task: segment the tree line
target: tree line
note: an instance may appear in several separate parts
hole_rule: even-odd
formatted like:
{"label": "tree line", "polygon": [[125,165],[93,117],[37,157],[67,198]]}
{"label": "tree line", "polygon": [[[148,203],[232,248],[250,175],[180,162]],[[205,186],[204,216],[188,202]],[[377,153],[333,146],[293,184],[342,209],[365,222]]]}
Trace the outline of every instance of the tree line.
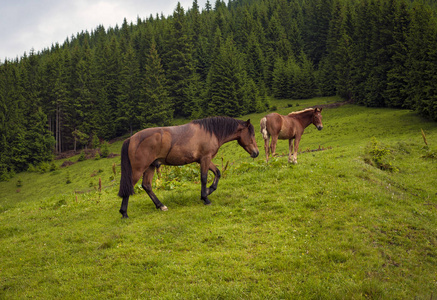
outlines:
{"label": "tree line", "polygon": [[171,16],[158,15],[136,20],[136,24],[125,22],[107,30],[102,25],[90,32],[82,32],[37,53],[33,50],[14,60],[5,60],[0,66],[0,179],[7,179],[9,175],[51,159],[54,153],[86,146],[97,146],[100,140],[106,140],[150,126],[163,126],[172,124],[175,118],[197,118],[214,115],[240,116],[249,113],[266,111],[269,107],[269,97],[284,98],[308,98],[318,95],[338,95],[362,105],[378,107],[397,107],[415,110],[426,117],[437,120],[437,25],[435,4],[429,0],[231,0],[227,3],[217,0],[213,7],[208,0],[203,9],[194,0],[191,8],[186,11],[179,3]]}

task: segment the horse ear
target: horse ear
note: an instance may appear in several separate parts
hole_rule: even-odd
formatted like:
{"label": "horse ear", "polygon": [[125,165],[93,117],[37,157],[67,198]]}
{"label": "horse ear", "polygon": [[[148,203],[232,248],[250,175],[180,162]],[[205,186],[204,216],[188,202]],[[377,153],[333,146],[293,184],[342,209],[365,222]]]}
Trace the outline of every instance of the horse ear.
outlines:
{"label": "horse ear", "polygon": [[249,118],[246,122],[246,125],[249,126],[250,124],[250,120]]}

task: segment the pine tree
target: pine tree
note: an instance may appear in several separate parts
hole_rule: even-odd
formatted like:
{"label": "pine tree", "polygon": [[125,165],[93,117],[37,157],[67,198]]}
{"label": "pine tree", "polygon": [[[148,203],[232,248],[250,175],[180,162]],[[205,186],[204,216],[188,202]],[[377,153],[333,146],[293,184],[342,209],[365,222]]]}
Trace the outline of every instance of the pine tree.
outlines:
{"label": "pine tree", "polygon": [[350,63],[352,59],[352,41],[344,29],[340,38],[339,43],[337,50],[338,56],[335,67],[336,75],[336,86],[337,94],[344,99],[349,100],[352,98],[353,92],[353,84],[351,72],[351,67]]}
{"label": "pine tree", "polygon": [[91,51],[87,40],[85,38],[83,47],[75,47],[72,56],[71,83],[70,81],[71,100],[66,103],[65,114],[65,124],[69,137],[74,130],[79,130],[87,134],[90,134],[94,128],[93,121],[94,98],[92,93],[93,89],[92,72],[91,73],[92,60]]}
{"label": "pine tree", "polygon": [[43,88],[42,86],[45,110],[48,116],[48,122],[50,131],[52,132],[55,138],[55,152],[62,152],[62,138],[63,116],[67,101],[69,100],[68,93],[68,70],[70,63],[68,53],[69,55],[69,51],[61,50],[58,45],[52,48],[52,54],[45,63],[43,81]]}
{"label": "pine tree", "polygon": [[167,77],[169,88],[169,95],[173,102],[174,114],[177,116],[182,116],[186,117],[192,115],[192,108],[195,107],[194,100],[188,97],[188,90],[192,84],[194,72],[194,65],[192,57],[192,52],[186,26],[186,18],[184,10],[179,2],[173,14],[171,34],[168,46],[167,46],[169,50],[166,57]]}
{"label": "pine tree", "polygon": [[339,1],[335,1],[333,5],[333,9],[327,41],[327,56],[323,58],[320,67],[320,73],[325,74],[323,86],[323,92],[327,95],[337,94],[346,99],[350,99],[352,97],[351,76],[352,44],[352,40],[348,34],[348,16],[350,19],[350,12],[345,10],[349,7],[343,7]]}
{"label": "pine tree", "polygon": [[354,101],[359,104],[365,104],[366,100],[366,82],[373,66],[373,63],[370,58],[371,34],[374,22],[371,17],[371,8],[368,0],[366,0],[357,4],[355,17],[354,20],[354,28],[352,38],[353,42],[352,49],[352,60],[350,61],[351,69],[351,76],[353,84],[352,90]]}
{"label": "pine tree", "polygon": [[285,99],[291,97],[291,91],[290,93],[292,78],[291,72],[286,61],[285,61],[280,57],[278,57],[274,65],[274,69],[272,77],[273,77],[272,84],[272,89],[273,95],[277,98],[281,99]]}
{"label": "pine tree", "polygon": [[140,128],[141,119],[140,121],[140,112],[138,109],[138,103],[140,92],[139,84],[140,80],[139,65],[133,48],[131,44],[127,44],[121,63],[122,67],[119,79],[119,86],[117,102],[117,108],[118,116],[117,121],[120,129],[129,129],[131,135],[134,129]]}
{"label": "pine tree", "polygon": [[332,17],[330,21],[326,45],[327,54],[320,60],[319,67],[318,78],[320,89],[323,95],[333,95],[337,94],[338,78],[340,71],[338,66],[339,62],[342,58],[343,53],[340,53],[339,49],[339,42],[342,37],[344,29],[344,16],[341,4],[336,0],[333,5]]}
{"label": "pine tree", "polygon": [[305,42],[305,51],[308,53],[309,57],[313,62],[316,67],[326,54],[327,40],[328,37],[329,23],[331,19],[333,0],[310,0],[303,3],[304,26],[303,35]]}
{"label": "pine tree", "polygon": [[407,3],[401,0],[398,7],[397,6],[393,24],[394,25],[393,32],[394,43],[390,47],[389,51],[393,54],[391,58],[392,63],[387,73],[387,87],[384,93],[388,106],[401,108],[405,105],[404,102],[407,97],[406,88],[408,71],[406,68],[406,63],[408,56],[407,36],[411,18],[407,7]]}
{"label": "pine tree", "polygon": [[95,119],[97,126],[95,133],[100,137],[106,139],[112,138],[114,133],[115,124],[114,119],[116,107],[112,107],[109,98],[108,81],[109,75],[108,68],[110,67],[109,60],[110,55],[109,44],[110,36],[105,31],[103,26],[99,26],[96,30],[95,34],[96,36],[92,66],[92,73],[94,85],[93,90],[93,94],[95,98],[97,113],[95,115]]}
{"label": "pine tree", "polygon": [[116,127],[116,120],[119,114],[117,111],[118,103],[117,105],[119,93],[118,95],[119,88],[118,86],[121,69],[121,64],[120,60],[122,56],[120,54],[118,43],[115,35],[110,35],[104,50],[105,50],[105,64],[102,68],[103,73],[101,78],[103,85],[103,94],[100,95],[107,98],[102,100],[105,106],[110,108],[107,118],[110,122],[107,126],[108,136],[115,137],[122,129]]}
{"label": "pine tree", "polygon": [[292,53],[291,44],[287,38],[286,33],[283,27],[280,22],[279,17],[276,10],[271,19],[269,24],[269,28],[267,34],[267,46],[271,47],[276,56],[280,56],[283,60],[287,60],[289,57],[295,55]]}
{"label": "pine tree", "polygon": [[149,52],[147,56],[147,60],[144,68],[144,76],[142,82],[140,102],[139,101],[138,108],[141,113],[141,123],[142,127],[159,126],[164,126],[172,124],[173,116],[173,109],[171,101],[168,95],[165,74],[157,51],[155,42],[152,39],[152,44]]}
{"label": "pine tree", "polygon": [[429,7],[415,3],[412,13],[411,24],[407,39],[408,47],[408,58],[406,62],[406,66],[408,71],[406,89],[407,97],[405,101],[405,106],[409,108],[415,109],[422,115],[437,120],[437,85],[436,81],[437,77],[435,73],[437,66],[436,60],[437,56],[436,51],[437,44],[436,40],[437,34],[437,19]]}
{"label": "pine tree", "polygon": [[240,55],[236,48],[234,42],[231,38],[227,38],[220,46],[214,54],[215,59],[208,75],[207,84],[208,88],[206,98],[208,102],[208,114],[211,115],[239,116],[253,110],[250,105],[247,93],[248,89],[248,82],[247,75],[242,66]]}
{"label": "pine tree", "polygon": [[24,137],[26,144],[26,168],[30,165],[37,165],[42,162],[52,161],[53,157],[53,153],[55,142],[54,138],[47,128],[47,119],[46,115],[41,108],[38,108],[37,112],[33,114],[29,121],[33,125],[31,129],[26,130]]}
{"label": "pine tree", "polygon": [[253,32],[249,35],[246,50],[246,68],[248,75],[252,80],[259,85],[263,85],[264,83],[265,75],[266,71],[264,54],[258,41],[255,33]]}
{"label": "pine tree", "polygon": [[0,67],[0,181],[7,180],[12,177],[15,171],[21,171],[19,166],[15,164],[14,159],[23,159],[25,163],[26,158],[22,158],[19,152],[26,148],[26,144],[23,142],[23,148],[17,147],[12,147],[12,145],[16,143],[17,139],[24,135],[26,121],[23,117],[22,107],[23,109],[20,84],[21,78],[18,63],[13,63],[6,61]]}
{"label": "pine tree", "polygon": [[25,55],[21,61],[21,66],[22,70],[21,74],[20,87],[22,98],[22,103],[21,103],[25,120],[26,121],[34,114],[36,113],[41,105],[41,100],[40,96],[41,90],[41,78],[40,57],[31,49],[29,56]]}
{"label": "pine tree", "polygon": [[291,65],[291,70],[293,70],[292,76],[293,86],[293,93],[292,91],[293,98],[301,99],[304,98],[313,98],[316,94],[316,86],[314,74],[314,70],[312,62],[308,59],[304,52],[302,51],[299,58],[301,62],[295,66]]}

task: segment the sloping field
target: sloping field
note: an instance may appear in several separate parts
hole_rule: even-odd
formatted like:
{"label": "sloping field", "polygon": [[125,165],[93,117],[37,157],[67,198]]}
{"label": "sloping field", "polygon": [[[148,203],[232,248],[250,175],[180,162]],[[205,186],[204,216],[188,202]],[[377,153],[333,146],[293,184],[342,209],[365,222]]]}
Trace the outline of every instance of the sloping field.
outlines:
{"label": "sloping field", "polygon": [[[437,124],[417,117],[414,113],[403,110],[367,108],[348,104],[333,108],[325,107],[322,112],[324,128],[321,132],[312,125],[307,128],[301,142],[297,165],[287,164],[288,141],[279,141],[277,151],[280,155],[266,164],[258,122],[265,114],[254,114],[240,119],[250,119],[255,126],[261,156],[254,160],[235,142],[224,145],[214,161],[224,173],[217,190],[209,197],[213,204],[205,207],[200,199],[200,177],[197,165],[162,168],[161,178],[155,180],[155,193],[170,210],[166,212],[157,211],[145,192],[138,188],[129,205],[129,219],[123,221],[118,211],[121,201],[117,196],[120,158],[92,159],[46,173],[21,173],[8,182],[0,182],[0,299],[36,298],[41,299],[304,299],[434,299],[437,295]],[[336,103],[337,98],[317,98],[308,100],[277,101],[272,104],[283,114],[318,104]],[[121,141],[111,145],[111,151],[120,153]],[[103,189],[97,188],[100,177]]]}

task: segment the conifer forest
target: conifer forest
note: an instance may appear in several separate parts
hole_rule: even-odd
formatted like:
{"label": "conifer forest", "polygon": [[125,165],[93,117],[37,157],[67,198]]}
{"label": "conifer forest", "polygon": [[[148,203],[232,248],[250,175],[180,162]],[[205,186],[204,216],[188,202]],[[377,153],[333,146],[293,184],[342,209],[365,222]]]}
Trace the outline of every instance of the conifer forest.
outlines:
{"label": "conifer forest", "polygon": [[321,96],[339,95],[346,100],[365,106],[403,108],[416,111],[423,117],[437,121],[437,28],[436,5],[433,1],[419,0],[238,0],[208,2],[201,8],[195,0],[187,11],[179,3],[171,16],[153,15],[128,23],[126,19],[114,28],[97,27],[91,32],[85,31],[67,38],[63,44],[54,44],[40,51],[32,50],[13,60],[7,59],[0,63],[0,180],[6,180],[16,172],[27,170],[29,166],[52,160],[55,153],[95,146],[103,140],[109,140],[147,127],[172,125],[179,118],[192,119],[218,115],[237,117],[250,113],[269,111],[269,98],[300,99]]}

